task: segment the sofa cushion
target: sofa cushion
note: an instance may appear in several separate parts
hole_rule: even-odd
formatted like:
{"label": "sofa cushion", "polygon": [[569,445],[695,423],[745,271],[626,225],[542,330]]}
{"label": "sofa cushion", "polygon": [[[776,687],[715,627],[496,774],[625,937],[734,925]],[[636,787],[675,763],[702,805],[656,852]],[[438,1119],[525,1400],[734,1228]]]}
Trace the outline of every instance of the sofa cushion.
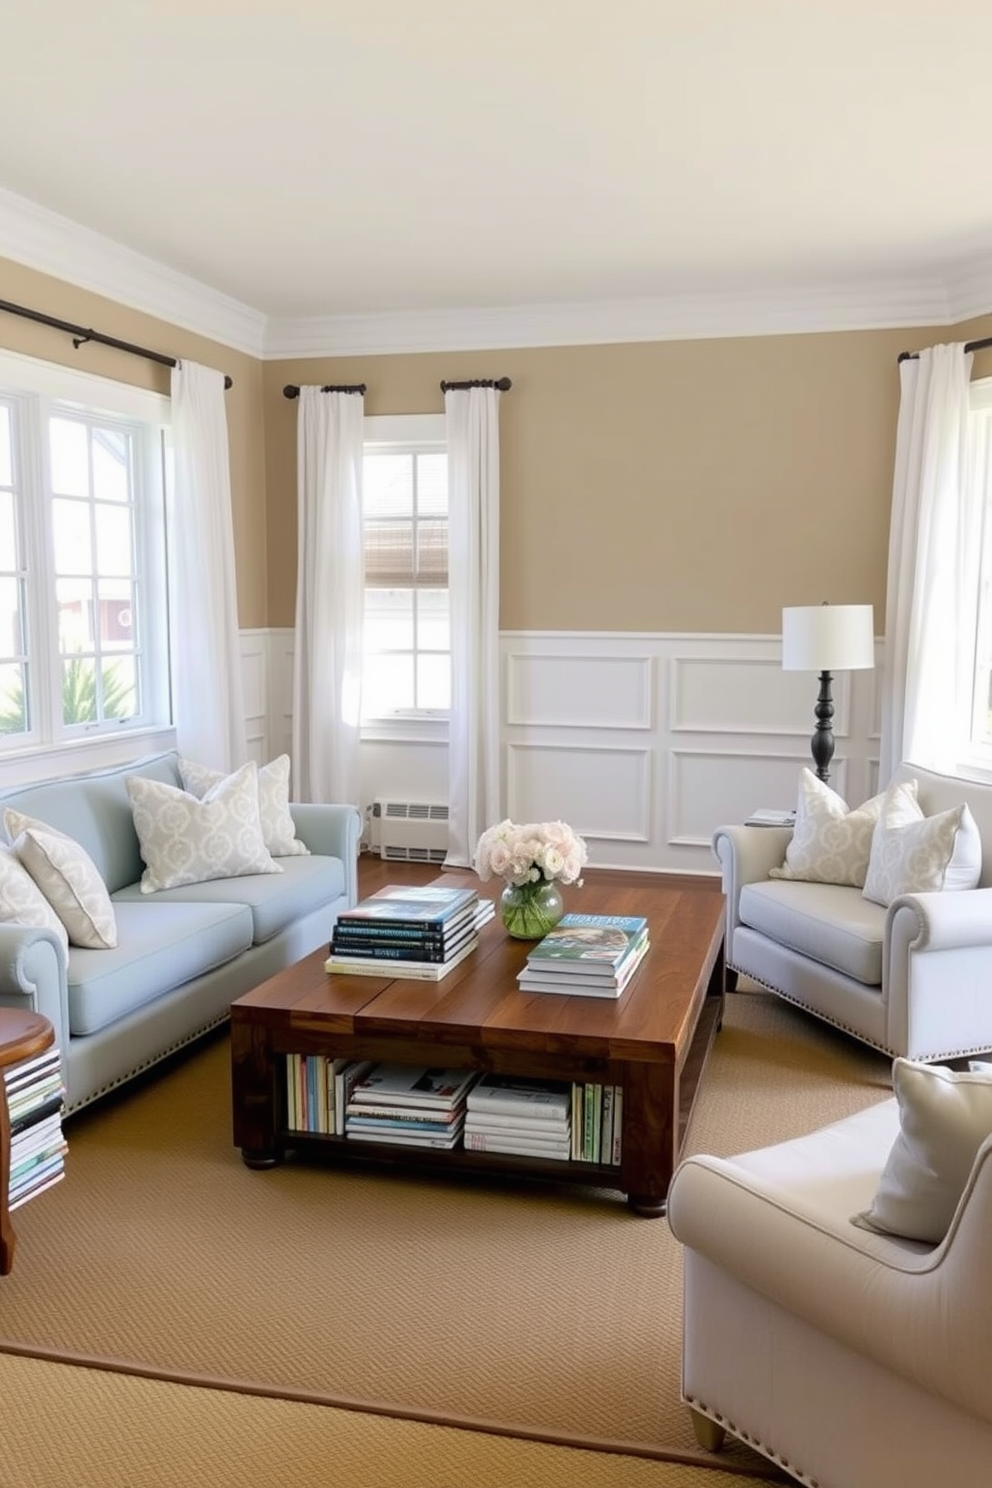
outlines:
{"label": "sofa cushion", "polygon": [[838,794],[805,767],[801,772],[794,830],[782,866],[770,870],[770,877],[863,887],[868,867],[873,833],[881,812],[884,795],[879,794],[852,812]]}
{"label": "sofa cushion", "polygon": [[992,1078],[988,1074],[956,1071],[897,1058],[893,1066],[893,1088],[899,1107],[900,1127],[883,1169],[874,1199],[867,1210],[855,1216],[855,1223],[887,1233],[936,1244],[945,1237],[983,1141],[992,1134]]}
{"label": "sofa cushion", "polygon": [[235,958],[251,946],[251,915],[245,907],[232,904],[158,903],[142,899],[139,891],[132,902],[115,901],[119,938],[117,949],[100,951],[73,948],[69,955],[68,990],[70,1031],[73,1036],[83,1036],[98,1031],[153,1000]]}
{"label": "sofa cushion", "polygon": [[71,944],[98,950],[113,948],[117,943],[117,931],[113,908],[105,885],[92,859],[80,844],[54,828],[8,807],[4,814],[4,826],[13,843],[13,850],[64,925]]}
{"label": "sofa cushion", "polygon": [[135,825],[145,866],[140,885],[144,893],[243,874],[278,873],[283,871],[266,849],[260,821],[256,764],[250,762],[209,790],[202,800],[183,790],[138,776],[127,778],[126,785],[133,807]]}
{"label": "sofa cushion", "polygon": [[856,887],[800,882],[765,881],[747,885],[741,890],[739,910],[740,922],[780,943],[871,987],[882,985],[882,950],[886,913],[883,908],[867,900]]}
{"label": "sofa cushion", "polygon": [[[192,884],[158,892],[151,901],[138,885],[129,886],[113,896],[116,905],[142,898],[149,903],[237,903],[245,906],[252,914],[254,943],[258,944],[271,938],[301,917],[332,903],[345,892],[344,866],[338,858],[310,855],[284,859],[280,876],[249,875]],[[327,934],[330,941],[332,926],[329,916]]]}
{"label": "sofa cushion", "polygon": [[[258,788],[259,810],[264,841],[267,849],[273,857],[279,857],[308,854],[309,848],[296,837],[295,826],[289,807],[290,770],[291,764],[289,755],[285,754],[258,769]],[[193,795],[202,798],[225,779],[223,772],[214,771],[180,757],[179,766],[184,788]]]}
{"label": "sofa cushion", "polygon": [[52,930],[59,937],[64,949],[68,952],[68,937],[65,927],[44,895],[11,849],[3,846],[0,850],[0,922]]}
{"label": "sofa cushion", "polygon": [[978,829],[967,805],[962,805],[926,818],[916,799],[916,781],[894,783],[886,793],[881,815],[873,837],[868,871],[863,891],[866,898],[886,906],[901,894],[951,890],[968,890],[977,886],[981,874],[982,850]]}

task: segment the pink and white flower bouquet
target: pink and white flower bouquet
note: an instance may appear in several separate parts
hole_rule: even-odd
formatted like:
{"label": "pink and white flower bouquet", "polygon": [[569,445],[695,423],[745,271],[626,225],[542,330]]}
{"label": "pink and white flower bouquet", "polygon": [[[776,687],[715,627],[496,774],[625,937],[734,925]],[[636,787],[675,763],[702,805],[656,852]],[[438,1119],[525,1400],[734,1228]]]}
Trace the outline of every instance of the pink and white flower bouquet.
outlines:
{"label": "pink and white flower bouquet", "polygon": [[581,872],[587,861],[586,843],[565,823],[559,821],[518,825],[508,819],[483,832],[476,847],[474,867],[480,879],[486,881],[495,876],[503,879],[508,885],[521,886],[542,882],[581,883]]}

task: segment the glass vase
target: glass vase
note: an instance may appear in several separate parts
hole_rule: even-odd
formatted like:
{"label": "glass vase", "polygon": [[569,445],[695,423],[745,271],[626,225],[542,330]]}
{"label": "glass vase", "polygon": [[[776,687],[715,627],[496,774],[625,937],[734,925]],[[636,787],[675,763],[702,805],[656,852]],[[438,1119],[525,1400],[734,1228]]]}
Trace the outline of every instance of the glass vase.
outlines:
{"label": "glass vase", "polygon": [[509,935],[518,939],[539,940],[558,923],[565,911],[561,893],[556,882],[539,880],[522,885],[509,884],[503,889],[500,900],[501,919]]}

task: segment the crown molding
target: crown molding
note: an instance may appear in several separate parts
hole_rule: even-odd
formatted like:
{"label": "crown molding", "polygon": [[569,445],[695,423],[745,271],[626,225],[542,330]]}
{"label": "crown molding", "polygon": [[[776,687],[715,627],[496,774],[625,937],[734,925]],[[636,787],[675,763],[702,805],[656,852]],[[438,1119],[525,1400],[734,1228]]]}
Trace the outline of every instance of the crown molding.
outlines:
{"label": "crown molding", "polygon": [[264,349],[266,320],[264,314],[160,263],[0,187],[0,255],[247,354],[262,357]]}
{"label": "crown molding", "polygon": [[[570,303],[387,314],[270,319],[266,328],[265,359],[497,349],[762,336],[947,324],[950,314],[945,286],[940,280],[909,279],[796,287],[785,289],[590,303]],[[992,307],[992,282],[988,284],[985,308]],[[981,295],[976,283],[972,297]]]}
{"label": "crown molding", "polygon": [[992,313],[992,261],[984,260],[979,264],[970,265],[948,278],[947,284],[950,324],[954,324],[987,314]]}

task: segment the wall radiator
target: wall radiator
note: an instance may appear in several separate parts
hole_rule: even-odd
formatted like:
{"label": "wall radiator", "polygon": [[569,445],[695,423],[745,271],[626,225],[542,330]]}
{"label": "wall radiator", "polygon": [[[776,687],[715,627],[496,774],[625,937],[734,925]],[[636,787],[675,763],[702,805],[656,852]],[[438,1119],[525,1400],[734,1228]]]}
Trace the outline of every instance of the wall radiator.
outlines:
{"label": "wall radiator", "polygon": [[371,849],[383,859],[443,863],[448,849],[448,804],[375,800],[372,808]]}

